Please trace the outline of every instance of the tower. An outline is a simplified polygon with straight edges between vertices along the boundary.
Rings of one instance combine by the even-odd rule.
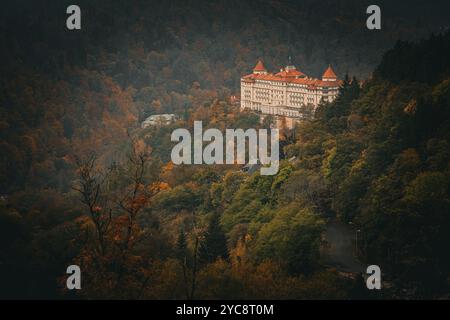
[[[256,65],[253,70],[253,73],[256,74],[267,74],[267,71],[262,61],[260,60],[259,59]]]
[[[337,77],[333,69],[332,68],[330,64],[324,73],[323,73],[322,77],[322,81],[337,81]]]

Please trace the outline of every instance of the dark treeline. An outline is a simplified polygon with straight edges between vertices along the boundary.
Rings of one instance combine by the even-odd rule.
[[[307,172],[318,173],[327,180],[329,207],[342,221],[354,223],[360,230],[360,257],[368,263],[379,263],[391,279],[408,294],[417,297],[443,296],[448,295],[449,289],[448,277],[450,269],[450,261],[445,249],[449,241],[450,220],[449,190],[450,86],[448,61],[447,56],[450,51],[450,32],[417,43],[399,43],[385,54],[372,79],[359,88],[349,82],[345,83],[340,96],[333,104],[323,106],[317,110],[317,120],[300,128],[300,141],[289,147],[291,153],[299,156],[301,165]]]

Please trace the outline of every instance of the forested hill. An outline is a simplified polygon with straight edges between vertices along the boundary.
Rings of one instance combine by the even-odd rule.
[[[417,43],[413,43],[406,41],[398,41],[394,48],[385,53],[381,62],[375,70],[375,75],[383,79],[398,83],[402,81],[416,82],[432,84],[435,84],[447,79],[450,73],[450,61],[447,56],[450,51],[450,44],[448,32],[444,35],[438,35],[432,34],[429,39],[425,39]]]
[[[343,221],[347,223],[352,222],[360,231],[360,256],[365,262],[378,264],[395,283],[416,297],[449,294],[448,279],[450,272],[450,261],[446,247],[449,242],[450,218],[449,176],[450,162],[450,73],[448,57],[450,53],[450,32],[416,43],[400,42],[385,54],[372,79],[360,89],[357,85],[346,83],[339,98],[333,104],[322,107],[318,112],[316,121],[300,129],[298,143],[288,147],[290,155],[297,155],[300,159],[299,166],[305,176],[312,179],[318,175],[326,181],[327,193],[318,198],[323,200],[330,199],[327,207]]]
[[[383,29],[371,32],[365,28],[367,1],[348,0],[344,1],[132,1],[77,1],[82,9],[82,31],[70,32],[65,29],[66,6],[73,3],[65,1],[16,1],[2,4],[0,27],[0,152],[0,297],[67,297],[72,293],[62,290],[68,264],[83,264],[83,298],[209,298],[362,298],[368,290],[358,291],[357,284],[320,264],[321,238],[328,218],[335,217],[360,229],[358,255],[365,264],[377,264],[394,289],[380,292],[380,297],[445,297],[449,291],[450,262],[447,245],[450,241],[449,197],[450,115],[449,33],[439,33],[447,27],[448,12],[443,0],[424,7],[423,1],[379,1],[383,9]],[[249,175],[229,166],[174,166],[164,161],[163,152],[170,152],[170,132],[177,127],[190,127],[195,119],[217,128],[260,127],[258,116],[243,112],[228,103],[229,95],[238,92],[239,77],[250,71],[257,58],[263,58],[267,66],[274,70],[285,64],[289,55],[302,71],[317,77],[330,62],[341,77],[347,72],[364,82],[346,80],[336,101],[318,108],[315,120],[281,132],[287,158],[295,157],[294,161],[283,161],[276,176]],[[172,112],[181,116],[180,121],[167,127],[140,129],[139,123],[150,114]],[[146,169],[139,167],[138,150],[151,150]],[[123,199],[134,185],[137,197]],[[88,196],[97,184],[102,196]],[[397,41],[427,37],[419,42]],[[149,175],[131,174],[134,169]]]
[[[366,9],[370,1],[349,0],[337,1],[328,0],[278,1],[249,0],[189,1],[176,0],[168,1],[91,1],[83,0],[78,3],[82,10],[82,31],[70,32],[65,28],[66,8],[72,2],[47,0],[31,1],[22,0],[3,4],[0,30],[4,44],[1,49],[3,69],[12,68],[19,61],[42,71],[60,75],[68,64],[97,69],[115,77],[124,85],[133,85],[138,88],[158,80],[179,80],[187,87],[194,81],[199,81],[202,86],[213,87],[226,86],[236,90],[241,75],[251,69],[257,58],[264,58],[267,66],[276,70],[286,64],[290,54],[296,65],[307,73],[316,76],[321,75],[327,63],[333,63],[338,74],[351,73],[361,78],[368,76],[378,62],[381,54],[399,39],[408,40],[420,39],[433,31],[438,32],[448,27],[446,1],[434,1],[432,5],[424,6],[421,1],[379,1],[383,15],[383,26],[381,31],[369,31],[366,27]],[[162,67],[171,68],[171,77],[161,72]],[[163,56],[147,55],[152,52]],[[143,57],[149,60],[142,64]]]
[[[33,1],[20,0],[2,4],[0,24],[0,62],[0,124],[3,153],[9,156],[0,158],[0,192],[6,194],[27,186],[49,187],[68,191],[72,177],[67,161],[70,154],[83,154],[95,149],[106,159],[124,139],[126,128],[135,127],[148,115],[164,112],[186,114],[218,98],[225,99],[239,91],[239,78],[250,71],[258,58],[263,58],[267,67],[276,70],[287,63],[289,55],[302,72],[319,77],[328,63],[332,63],[339,76],[349,73],[361,79],[369,76],[384,52],[400,39],[417,39],[447,27],[446,1],[436,1],[425,10],[421,1],[380,1],[383,11],[383,27],[381,31],[369,31],[365,26],[367,1],[352,0],[336,1],[266,1],[254,0],[182,1],[78,1],[82,11],[82,31],[68,31],[65,26],[67,6],[72,2],[47,0]]]

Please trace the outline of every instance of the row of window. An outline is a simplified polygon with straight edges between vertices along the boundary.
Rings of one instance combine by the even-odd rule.
[[[288,109],[275,107],[263,106],[260,104],[254,104],[244,103],[243,107],[246,108],[257,111],[267,114],[277,115],[281,116],[298,117],[304,118],[307,117],[307,114],[303,113],[303,111],[296,110],[292,110]]]
[[[269,104],[270,103],[276,105],[282,105],[284,100],[284,95],[261,93],[256,93],[254,99],[256,101],[257,101]],[[294,106],[300,106],[306,103],[309,104],[314,104],[316,100],[314,96],[313,97],[309,96],[305,97],[304,95],[299,94],[295,95],[291,94],[288,97],[288,104]],[[250,92],[251,91],[245,90],[244,94],[242,98],[244,100],[248,100],[248,101],[252,100]],[[334,100],[332,96],[326,96],[320,97],[326,102]]]

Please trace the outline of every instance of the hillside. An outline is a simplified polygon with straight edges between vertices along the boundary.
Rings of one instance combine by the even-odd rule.
[[[183,1],[157,2],[141,0],[129,6],[127,1],[78,1],[83,10],[83,30],[77,33],[64,30],[66,1],[19,1],[2,5],[0,33],[5,45],[0,48],[0,269],[0,297],[44,298],[199,299],[233,298],[258,299],[440,298],[449,296],[450,260],[445,249],[450,240],[449,170],[450,152],[450,39],[443,2],[424,7],[420,1],[399,2],[384,1],[384,29],[371,34],[364,26],[366,1],[292,1]],[[262,57],[270,70],[283,66],[290,55],[300,70],[317,77],[330,62],[344,82],[336,102],[319,106],[314,120],[280,132],[285,158],[276,176],[242,173],[237,166],[175,166],[167,160],[171,149],[170,134],[175,128],[192,126],[193,120],[202,120],[206,128],[267,128],[271,123],[260,123],[254,114],[243,112],[229,102],[230,95],[239,92],[239,79]],[[393,286],[382,293],[366,293],[360,281],[344,278],[320,261],[321,240],[329,219],[335,218],[360,230],[358,258],[366,264],[379,264]],[[73,263],[82,265],[85,275],[82,292],[77,295],[64,289],[66,266]],[[140,129],[141,120],[155,113],[177,113],[181,120],[161,128]]]

